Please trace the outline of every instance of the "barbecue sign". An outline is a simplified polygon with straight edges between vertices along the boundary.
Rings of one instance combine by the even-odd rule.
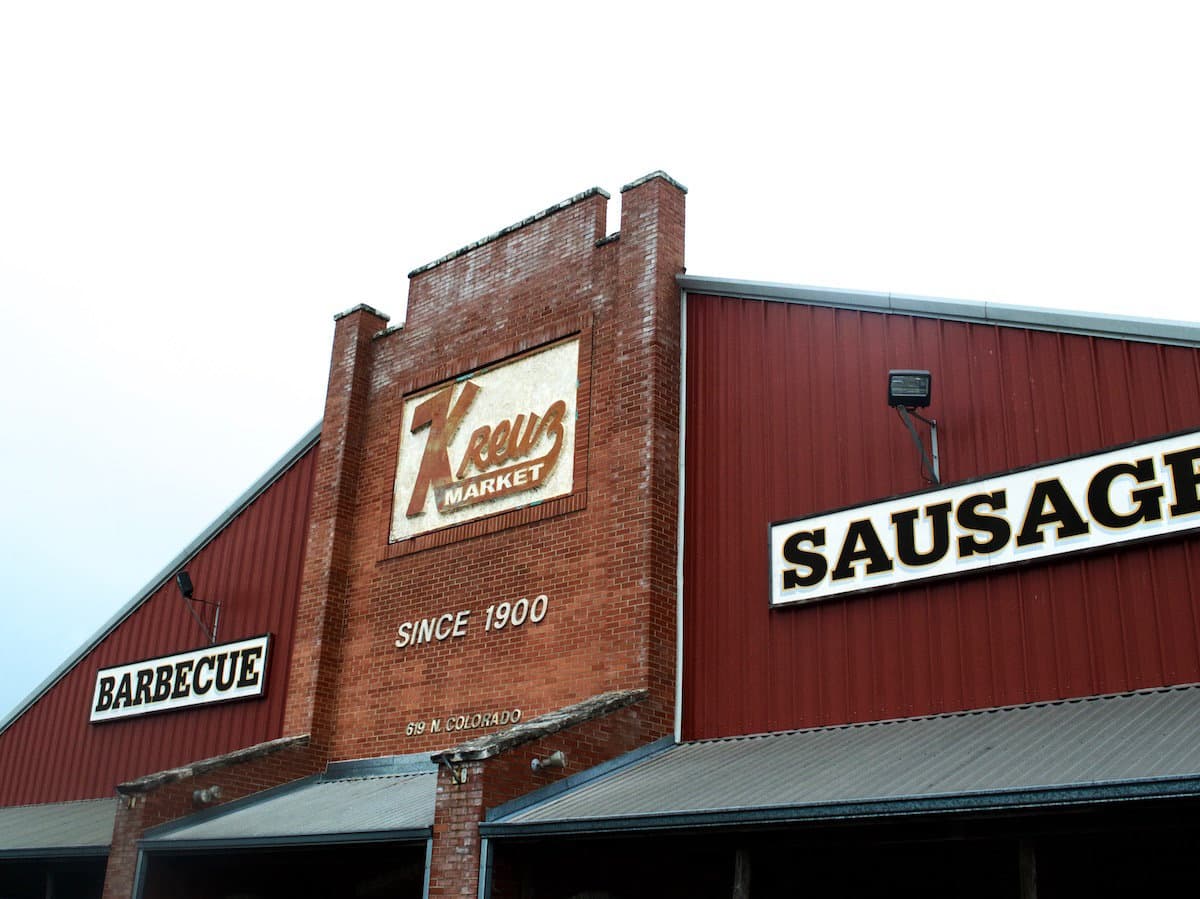
[[[525,355],[492,369],[485,369],[405,398],[390,537],[396,543],[423,533],[572,493],[578,382],[579,340],[572,339]]]
[[[236,642],[210,646],[173,655],[101,669],[97,672],[92,701],[90,719],[93,723],[228,701],[262,696],[265,692],[269,634]]]
[[[811,602],[840,595],[991,568],[1200,529],[1200,430],[952,486],[770,526],[771,605]]]

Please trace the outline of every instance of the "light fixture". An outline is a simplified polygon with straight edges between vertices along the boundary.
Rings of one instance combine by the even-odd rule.
[[[921,370],[890,370],[888,377],[888,402],[889,406],[911,409],[927,407],[930,403],[931,393],[931,375],[929,371]]]
[[[914,410],[929,406],[931,399],[931,373],[926,370],[899,369],[888,371],[888,405],[895,408],[918,450],[921,460],[922,474],[934,484],[941,484],[936,420],[926,418]],[[926,424],[930,431],[930,450],[928,454],[911,419],[915,418]]]
[[[565,754],[560,750],[556,750],[544,758],[534,757],[531,761],[531,769],[535,772],[547,769],[558,769],[565,768],[567,763]]]
[[[222,795],[222,789],[220,785],[213,785],[207,788],[193,790],[193,805],[198,808],[202,808],[212,805],[220,799]]]
[[[220,610],[220,603],[213,602],[194,598],[194,586],[188,571],[182,570],[177,573],[175,579],[177,587],[190,613],[207,638],[210,645],[216,644]],[[211,629],[196,611],[193,603],[201,603],[214,609]]]

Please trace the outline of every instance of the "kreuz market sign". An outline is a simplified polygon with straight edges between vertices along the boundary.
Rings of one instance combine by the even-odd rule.
[[[579,339],[572,339],[405,398],[390,538],[392,542],[572,492],[579,355]]]
[[[771,605],[809,602],[848,593],[881,588],[1200,529],[1200,431],[1195,431],[919,494],[771,525]]]

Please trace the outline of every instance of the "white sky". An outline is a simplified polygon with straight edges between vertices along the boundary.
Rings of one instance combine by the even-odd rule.
[[[402,319],[409,270],[595,184],[615,194],[608,222],[615,229],[620,186],[659,167],[689,186],[687,262],[691,273],[1200,321],[1195,265],[1200,234],[1197,17],[1192,3],[760,3],[425,4],[415,13],[398,3],[67,3],[14,1],[0,5],[0,602],[0,718],[14,706],[320,418],[334,313],[363,301]]]

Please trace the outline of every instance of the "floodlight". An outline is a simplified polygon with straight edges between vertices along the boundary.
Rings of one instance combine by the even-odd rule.
[[[890,370],[888,378],[888,402],[889,406],[911,409],[927,407],[930,403],[931,393],[931,373],[925,370]]]

